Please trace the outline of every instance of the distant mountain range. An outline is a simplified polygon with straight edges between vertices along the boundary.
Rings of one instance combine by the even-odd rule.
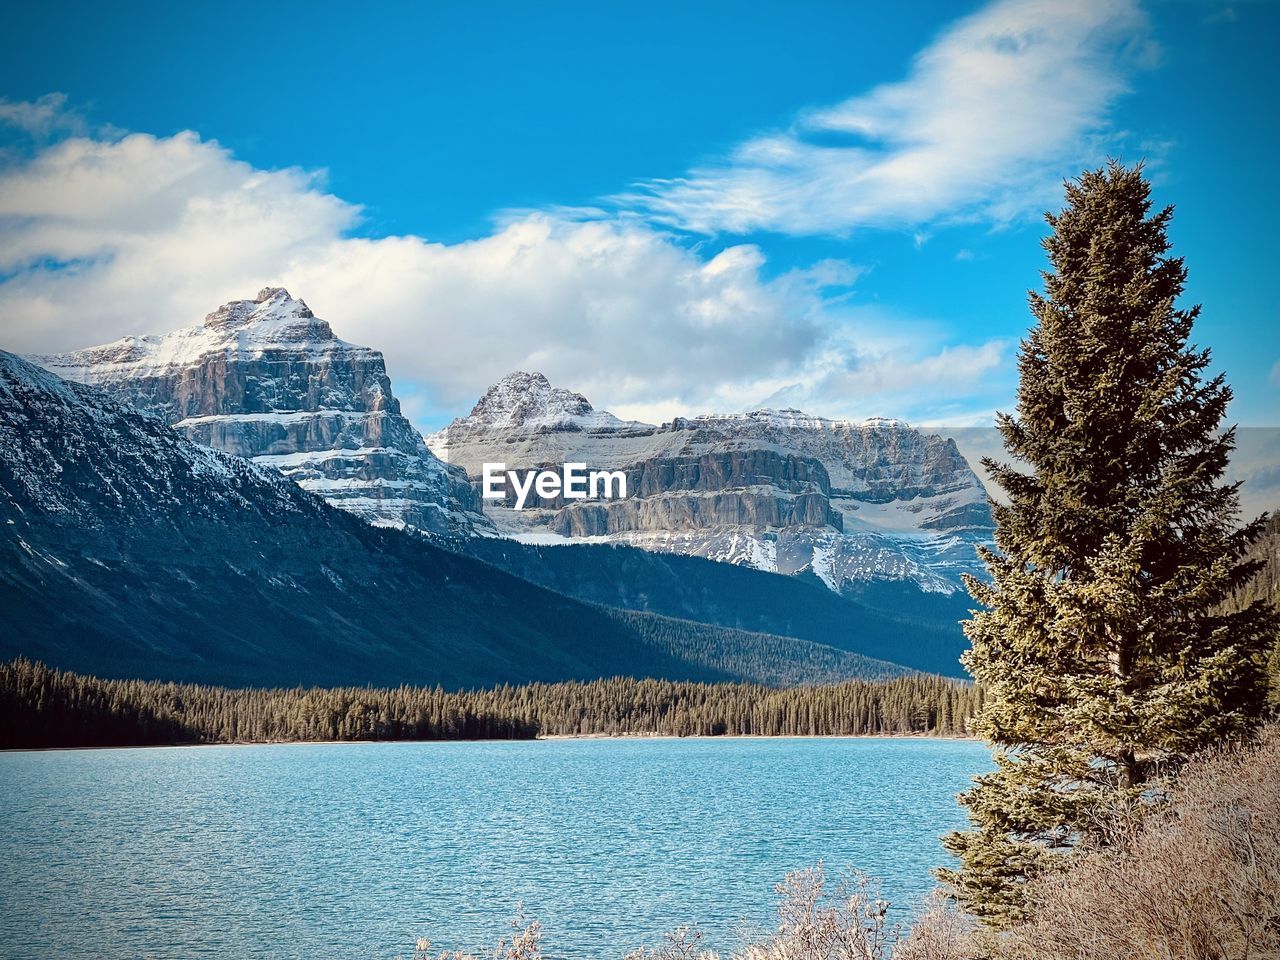
[[[276,471],[186,440],[163,423],[91,387],[67,382],[11,354],[0,354],[0,602],[6,612],[0,657],[29,656],[62,667],[106,675],[251,685],[437,683],[452,687],[620,675],[712,680],[743,679],[780,684],[901,675],[903,668],[807,640],[750,633],[582,603],[434,545],[405,531],[380,528],[325,503]]]
[[[395,527],[430,542],[409,548],[405,537],[368,541],[369,531],[324,513],[316,522],[359,540],[352,577],[378,595],[370,576],[389,576],[399,600],[388,605],[333,595],[333,610],[294,609],[267,563],[242,561],[227,535],[203,544],[208,629],[254,637],[262,618],[279,618],[272,630],[296,648],[312,620],[340,634],[344,621],[397,634],[395,616],[444,617],[450,637],[472,637],[477,603],[494,582],[521,590],[493,567],[540,587],[538,605],[582,600],[615,630],[653,630],[656,619],[595,610],[598,605],[772,636],[768,641],[737,639],[756,651],[790,638],[818,646],[788,649],[773,669],[751,657],[731,668],[678,650],[674,664],[650,663],[646,670],[679,677],[693,667],[777,683],[781,677],[860,676],[891,668],[842,657],[866,657],[957,676],[965,642],[958,625],[968,606],[958,575],[980,571],[973,547],[991,537],[992,525],[983,486],[952,442],[885,418],[855,424],[784,410],[678,419],[660,426],[622,420],[536,373],[512,373],[487,390],[470,413],[425,440],[401,413],[381,352],[336,338],[329,324],[282,288],[265,288],[253,299],[228,302],[198,324],[161,336],[132,337],[70,353],[29,358],[66,380],[99,388],[116,400],[120,417],[136,408],[194,444],[241,458],[288,480],[374,527]],[[477,483],[486,460],[517,470],[557,469],[567,461],[626,473],[631,496],[614,502],[532,497],[526,510],[481,499]],[[542,668],[536,655],[516,669],[495,646],[452,673],[459,681],[589,675],[612,662],[598,650],[566,653],[548,638]],[[455,563],[474,592],[432,605],[437,588],[424,583],[421,602],[408,602],[408,581],[390,575],[388,556],[364,556],[369,551],[430,559],[440,571]],[[222,568],[253,569],[270,584],[264,604],[234,603],[209,571],[209,560],[223,555]],[[273,554],[284,570],[310,562],[289,552],[314,549],[321,532],[297,530]],[[257,678],[251,655],[224,677],[193,667],[182,676]],[[227,522],[248,543],[260,542],[266,531],[238,515]],[[392,683],[407,662],[394,654],[377,678]],[[136,572],[149,563],[141,552],[116,558]],[[120,476],[137,485],[136,465],[114,462]],[[423,642],[400,629],[397,650]],[[220,625],[213,598],[235,609]],[[328,571],[339,560],[331,547],[319,550]],[[691,643],[704,652],[714,646],[710,633]],[[523,624],[532,652],[538,623]],[[90,392],[81,399],[92,408],[106,398]],[[154,629],[173,613],[160,603]],[[287,656],[275,676],[292,677]],[[158,657],[182,656],[160,643]],[[129,654],[140,665],[148,660],[141,648]],[[156,543],[157,556],[179,549]],[[193,612],[204,598],[181,604]],[[181,496],[203,497],[197,486]]]
[[[981,572],[974,546],[990,539],[993,527],[984,487],[951,440],[920,432],[896,420],[876,419],[860,424],[811,416],[795,410],[760,410],[745,414],[679,418],[660,426],[624,420],[593,408],[584,396],[552,385],[541,374],[519,372],[506,377],[487,391],[470,413],[427,439],[431,450],[478,482],[485,462],[504,462],[510,470],[557,469],[567,461],[626,473],[630,496],[614,501],[532,497],[522,511],[501,504],[487,513],[502,534],[529,542],[612,542],[724,561],[784,574],[811,573],[835,592],[867,581],[904,580],[930,592],[956,593],[961,572]]]
[[[785,574],[812,574],[834,591],[882,580],[909,582],[928,592],[956,593],[961,572],[981,572],[973,546],[990,538],[992,525],[983,486],[953,442],[883,418],[855,424],[787,410],[678,419],[660,426],[620,419],[536,373],[513,373],[489,388],[470,412],[424,442],[400,412],[380,352],[337,339],[329,325],[282,288],[266,288],[253,299],[226,303],[198,325],[163,336],[133,337],[67,354],[32,358],[64,378],[96,385],[162,419],[187,438],[280,470],[307,489],[375,523],[412,527],[425,533],[465,538],[499,534],[528,542],[609,542],[712,559]],[[626,472],[632,496],[616,502],[536,498],[523,512],[480,501],[475,484],[486,460],[520,470],[557,469],[567,461]]]

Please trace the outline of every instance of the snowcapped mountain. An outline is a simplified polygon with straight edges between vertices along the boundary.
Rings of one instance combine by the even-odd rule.
[[[280,288],[265,288],[252,300],[231,301],[207,316],[202,323],[162,336],[128,337],[99,347],[32,359],[65,379],[95,385],[165,421],[187,439],[275,468],[307,490],[378,525],[409,526],[436,534],[491,534],[477,495],[463,473],[437,460],[399,409],[380,351],[343,341],[301,301]]]
[[[596,411],[582,394],[552,386],[545,376],[539,373],[514,372],[490,387],[465,420],[456,420],[452,426],[461,429],[465,427],[482,434],[488,431],[509,429],[541,431],[616,430],[629,425],[607,412]],[[634,424],[640,428],[648,425]]]
[[[438,683],[453,687],[619,675],[701,680],[748,680],[778,684],[901,675],[903,668],[807,640],[751,633],[581,603],[397,530],[376,528],[308,493],[273,470],[188,441],[155,419],[93,387],[68,382],[0,350],[0,611],[0,660],[25,654],[58,667],[104,675],[249,685]]]
[[[979,570],[973,544],[990,538],[991,520],[983,487],[952,441],[924,433],[899,421],[878,419],[856,424],[783,409],[677,419],[661,425],[622,420],[537,373],[514,372],[489,388],[471,412],[425,441],[400,412],[380,351],[339,340],[327,323],[282,288],[265,288],[255,299],[228,302],[194,326],[159,337],[129,337],[100,347],[33,359],[62,377],[98,386],[165,421],[186,438],[278,470],[310,491],[378,525],[405,526],[462,539],[497,533],[532,543],[610,542],[734,563],[785,574],[812,573],[834,590],[875,580],[905,581],[942,594],[956,591],[961,573]],[[512,470],[554,469],[569,461],[626,473],[630,497],[612,502],[534,498],[523,511],[482,503],[476,485],[485,462],[503,462]]]
[[[788,409],[676,419],[660,426],[624,420],[594,409],[584,396],[552,386],[542,374],[517,372],[491,387],[470,412],[427,440],[437,456],[479,479],[484,462],[504,462],[510,470],[557,469],[566,461],[627,473],[629,497],[622,500],[574,500],[532,497],[524,510],[487,506],[488,515],[503,534],[529,542],[616,542],[709,558],[781,573],[811,572],[837,592],[852,582],[883,579],[911,581],[926,590],[950,593],[959,588],[959,573],[979,570],[973,547],[991,536],[992,523],[983,486],[952,441],[916,430],[898,420],[874,419],[860,424],[823,418]]]

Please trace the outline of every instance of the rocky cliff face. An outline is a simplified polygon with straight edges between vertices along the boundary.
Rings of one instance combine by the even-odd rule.
[[[918,431],[899,421],[878,419],[859,424],[817,417],[790,410],[678,419],[659,426],[624,420],[594,409],[582,395],[552,387],[541,374],[515,373],[491,387],[470,413],[427,440],[436,454],[478,478],[484,462],[503,462],[512,470],[559,469],[564,462],[583,462],[591,469],[621,470],[627,475],[629,497],[623,500],[573,500],[531,497],[523,512],[501,507],[489,511],[502,533],[532,542],[563,540],[611,541],[711,558],[783,573],[812,572],[837,591],[853,580],[908,579],[926,589],[952,593],[959,586],[959,573],[978,570],[974,545],[991,537],[991,519],[982,485],[952,441]]]
[[[34,359],[63,378],[97,386],[166,422],[189,440],[277,469],[310,491],[376,524],[411,527],[437,534],[470,534],[491,532],[476,492],[462,471],[437,460],[401,412],[379,351],[341,341],[304,303],[281,288],[266,288],[253,299],[229,302],[207,316],[202,324],[159,337],[133,337],[67,354]]]
[[[576,601],[400,531],[377,528],[308,494],[275,471],[185,440],[161,422],[93,387],[68,382],[0,350],[0,661],[31,656],[56,667],[104,676],[252,686],[439,684],[450,688],[619,676],[792,685],[902,675],[904,668],[815,642],[692,623]]]

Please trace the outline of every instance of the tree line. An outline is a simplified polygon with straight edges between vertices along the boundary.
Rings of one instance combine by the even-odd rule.
[[[503,686],[455,693],[437,687],[244,689],[155,681],[102,679],[54,669],[22,658],[0,665],[0,747],[9,748],[302,741],[514,739],[553,735],[669,735],[673,736],[922,734],[960,737],[983,703],[982,690],[963,682],[930,675],[781,689],[746,683],[705,683],[626,678]]]

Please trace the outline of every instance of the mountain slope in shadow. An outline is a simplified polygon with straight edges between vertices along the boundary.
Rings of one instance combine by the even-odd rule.
[[[184,440],[162,423],[89,387],[67,382],[8,353],[0,352],[0,604],[6,615],[0,657],[27,655],[57,666],[107,676],[170,679],[238,685],[437,683],[447,687],[623,675],[705,680],[740,679],[784,683],[895,675],[903,669],[819,644],[614,611],[569,598],[399,531],[377,528],[328,505],[278,474]]]

